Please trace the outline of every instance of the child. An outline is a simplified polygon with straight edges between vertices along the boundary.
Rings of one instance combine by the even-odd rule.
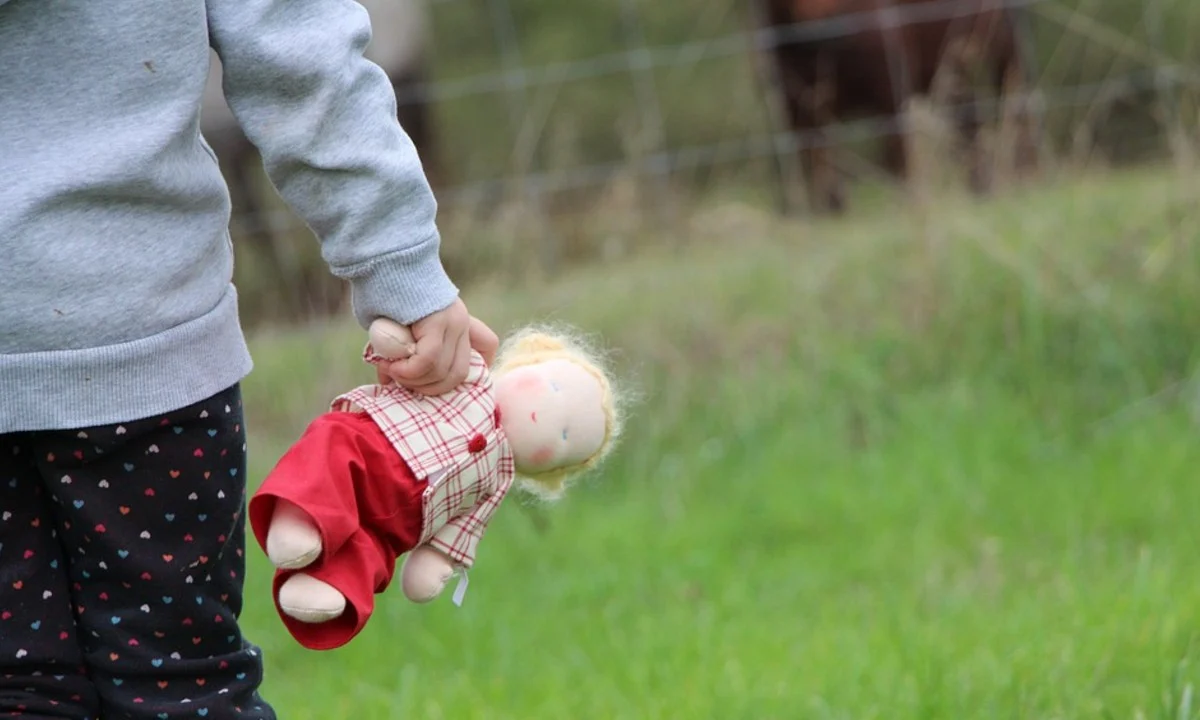
[[[378,316],[413,325],[416,355],[389,368],[393,381],[427,394],[449,390],[467,375],[470,345],[491,358],[498,339],[468,313],[440,262],[434,200],[411,142],[396,122],[394,95],[382,70],[361,57],[371,32],[365,10],[351,0],[185,0],[168,4],[127,0],[0,0],[0,715],[30,718],[275,718],[274,710],[259,695],[262,655],[239,631],[244,565],[246,435],[238,384],[252,366],[239,323],[228,233],[229,197],[214,158],[197,131],[211,46],[222,59],[227,100],[283,197],[315,230],[332,273],[351,282],[355,317],[364,328]]]

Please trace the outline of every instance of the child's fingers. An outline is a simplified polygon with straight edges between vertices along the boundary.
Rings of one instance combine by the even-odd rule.
[[[449,307],[413,324],[411,328],[415,342],[412,355],[389,364],[386,372],[392,380],[412,390],[426,394],[440,394],[450,391],[465,380],[469,372],[471,346],[477,342],[482,346],[481,355],[492,345],[489,355],[494,356],[498,340],[486,325],[474,320],[460,299]]]
[[[499,345],[499,339],[495,332],[481,320],[472,316],[469,324],[468,333],[469,347],[479,353],[489,367],[493,365]]]
[[[447,342],[443,333],[429,333],[424,335],[417,341],[415,355],[400,361],[394,366],[403,379],[404,384],[415,389],[434,383],[444,377],[449,370],[453,360],[452,351],[453,345]]]
[[[438,360],[432,372],[410,384],[413,389],[426,395],[437,395],[448,392],[465,380],[469,370],[470,347],[468,333],[462,332],[453,343],[448,340],[440,345]]]
[[[455,360],[454,354],[455,342],[450,342],[443,336],[431,334],[423,336],[418,342],[415,354],[408,358],[396,361],[389,366],[389,374],[398,383],[410,389],[425,394],[439,394],[445,390],[448,381],[455,380],[449,387],[450,389],[465,377],[456,380],[451,376]],[[459,337],[466,337],[464,332]]]
[[[451,365],[447,372],[438,381],[416,388],[420,392],[431,395],[439,395],[451,391],[466,379],[470,368],[470,341],[468,333],[462,333],[455,345],[448,343],[444,346],[452,351],[450,357]]]

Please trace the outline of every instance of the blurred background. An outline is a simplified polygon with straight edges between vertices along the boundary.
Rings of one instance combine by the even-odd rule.
[[[626,443],[602,472],[552,508],[514,497],[485,539],[465,605],[413,606],[389,589],[364,635],[335,653],[303,652],[285,635],[268,600],[269,567],[252,547],[248,632],[267,650],[267,695],[286,718],[1193,718],[1200,608],[1196,553],[1200,196],[1200,4],[1194,0],[960,0],[878,3],[861,0],[595,0],[364,0],[376,25],[369,53],[394,79],[400,122],[414,139],[439,199],[444,261],[472,310],[502,334],[533,320],[567,320],[599,335],[638,400]],[[204,127],[234,188],[235,278],[257,365],[246,386],[255,478],[259,478],[336,392],[369,379],[343,284],[328,274],[313,234],[281,203],[228,119],[212,111]],[[1010,92],[984,81],[982,142],[973,153],[954,134],[970,63]],[[908,175],[888,173],[896,127],[907,127]],[[926,88],[919,76],[936,48],[959,61]],[[933,28],[972,27],[986,5],[992,33],[939,35]],[[914,99],[896,116],[876,112],[903,86]],[[1013,165],[1022,137],[1032,138],[1029,173]],[[788,104],[807,110],[814,122],[795,124]],[[985,193],[971,190],[977,168],[990,179]]]

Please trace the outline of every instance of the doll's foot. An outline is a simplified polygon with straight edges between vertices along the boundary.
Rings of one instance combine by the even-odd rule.
[[[337,618],[344,613],[346,605],[345,597],[337,590],[330,585],[307,574],[299,573],[288,578],[280,587],[278,600],[280,608],[284,614],[301,622],[310,623],[321,623]]]
[[[266,551],[269,559],[275,567],[283,569],[299,569],[311,564],[321,555],[322,545],[320,533],[307,514],[296,505],[286,500],[279,499],[272,514],[266,541]]]

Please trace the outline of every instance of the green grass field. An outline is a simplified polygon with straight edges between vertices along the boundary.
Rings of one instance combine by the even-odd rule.
[[[1087,179],[1053,189],[1033,188],[980,205],[949,196],[937,214],[906,213],[884,205],[847,220],[785,224],[749,207],[713,201],[695,212],[696,237],[686,252],[649,251],[632,262],[592,268],[536,288],[472,287],[465,298],[500,333],[529,320],[560,319],[600,332],[641,395],[625,444],[606,468],[554,508],[509,501],[485,539],[465,604],[410,605],[394,586],[382,597],[368,629],[344,650],[305,652],[285,634],[268,599],[269,566],[253,547],[245,626],[267,655],[267,696],[285,718],[613,719],[907,718],[1180,719],[1200,717],[1200,581],[1195,384],[1200,301],[1200,208],[1196,187],[1172,171],[1156,170]],[[371,377],[356,357],[364,337],[352,326],[254,336],[257,367],[245,384],[256,479],[333,394]]]

